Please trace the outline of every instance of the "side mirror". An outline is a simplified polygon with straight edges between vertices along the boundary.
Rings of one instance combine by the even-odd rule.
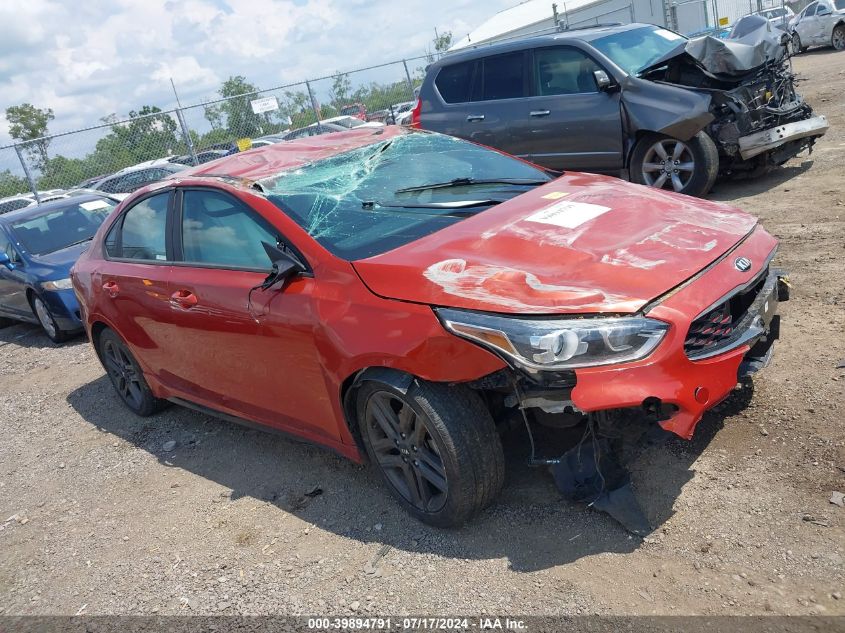
[[[262,242],[265,251],[272,262],[272,270],[261,285],[262,289],[267,290],[278,284],[283,285],[290,279],[296,275],[304,271],[305,267],[295,258],[290,254],[266,242]]]
[[[607,91],[615,85],[613,81],[609,76],[606,71],[602,70],[595,70],[593,73],[599,91]]]
[[[10,270],[14,270],[16,266],[12,262],[8,255],[4,252],[0,252],[0,265],[4,266]]]

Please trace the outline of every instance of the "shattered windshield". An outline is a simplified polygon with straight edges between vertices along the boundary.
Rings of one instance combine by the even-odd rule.
[[[635,75],[684,43],[686,38],[671,31],[653,26],[649,26],[615,33],[592,41],[591,44],[629,74]]]
[[[289,171],[260,182],[267,198],[303,227],[312,237],[333,254],[348,260],[362,259],[388,251],[458,222],[469,215],[483,212],[494,204],[507,200],[551,179],[544,171],[516,159],[465,141],[444,135],[414,132],[388,139]]]

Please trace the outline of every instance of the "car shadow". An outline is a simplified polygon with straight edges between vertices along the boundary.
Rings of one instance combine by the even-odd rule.
[[[24,322],[20,322],[0,328],[0,349],[10,345],[26,348],[53,348],[78,345],[87,342],[87,338],[82,331],[62,344],[53,343],[46,335],[39,325]]]
[[[799,158],[800,164],[777,167],[763,176],[752,178],[720,179],[706,197],[711,200],[723,202],[730,202],[742,198],[746,198],[766,192],[786,184],[791,180],[805,173],[813,166],[814,162],[812,158],[804,156]]]
[[[164,466],[189,472],[221,486],[228,492],[211,495],[205,486],[197,493],[211,496],[211,503],[230,503],[246,496],[274,506],[324,530],[365,543],[381,543],[380,556],[394,549],[452,558],[473,559],[507,558],[511,570],[529,572],[569,563],[600,552],[629,553],[639,548],[643,540],[628,533],[608,515],[562,500],[548,471],[527,466],[528,448],[525,431],[509,431],[504,438],[507,466],[506,484],[499,499],[480,516],[458,529],[444,530],[425,526],[406,514],[390,496],[375,469],[353,463],[319,447],[240,426],[174,405],[151,418],[140,418],[126,411],[105,375],[72,391],[66,399],[79,415],[103,433],[110,434],[154,455]],[[685,484],[695,475],[694,463],[723,425],[724,418],[746,407],[754,389],[750,384],[736,390],[728,399],[704,417],[691,443],[671,436],[661,442],[641,445],[629,465],[634,488],[658,539],[661,525],[675,513],[673,507]],[[176,447],[165,453],[164,444],[175,440]],[[180,494],[194,494],[188,489]]]

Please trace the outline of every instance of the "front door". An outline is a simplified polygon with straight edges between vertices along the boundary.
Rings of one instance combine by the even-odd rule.
[[[311,297],[316,279],[305,275],[291,281],[282,289],[258,290],[273,265],[261,242],[275,246],[283,241],[278,231],[246,204],[225,192],[198,188],[181,191],[181,219],[176,222],[181,229],[177,247],[178,262],[173,267],[170,289],[174,329],[168,381],[191,401],[234,415],[274,426],[337,439],[337,429],[313,334],[320,318],[313,312]]]
[[[0,314],[16,318],[30,318],[33,314],[26,296],[25,274],[23,268],[23,262],[17,251],[5,233],[0,228],[0,251],[9,256],[11,266],[0,265]]]
[[[803,12],[795,27],[801,41],[802,46],[807,46],[815,43],[817,35],[817,19],[815,15],[818,3],[814,2],[807,6]]]
[[[618,91],[610,93],[598,89],[593,71],[602,69],[594,60],[577,48],[565,46],[535,48],[533,56],[532,97],[525,102],[520,116],[528,123],[525,144],[531,147],[531,161],[551,168],[611,172],[621,170],[623,162],[622,132]]]

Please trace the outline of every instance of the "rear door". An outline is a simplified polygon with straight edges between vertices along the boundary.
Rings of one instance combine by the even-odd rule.
[[[171,255],[168,233],[173,196],[171,191],[161,191],[144,197],[132,205],[112,224],[105,241],[107,264],[104,269],[91,271],[94,291],[101,294],[102,298],[98,303],[105,319],[113,325],[128,344],[146,371],[159,378],[170,353],[172,330],[168,287]]]
[[[525,145],[530,147],[530,159],[534,162],[555,169],[570,169],[590,171],[617,171],[623,167],[622,132],[618,91],[599,91],[593,71],[603,70],[596,61],[580,49],[568,46],[534,48],[531,67],[531,97],[519,105],[523,108],[520,114],[527,122]]]
[[[180,191],[175,237],[178,261],[173,267],[170,299],[174,331],[168,379],[191,401],[234,415],[290,430],[312,432],[337,440],[337,432],[314,336],[320,318],[314,312],[311,297],[316,282],[312,275],[302,275],[287,283],[283,289],[258,289],[273,265],[261,242],[274,246],[289,245],[281,233],[246,203],[226,192],[208,188],[187,188]]]
[[[825,1],[819,1],[816,11],[816,31],[814,39],[817,44],[829,44],[831,39],[833,27],[836,20],[834,18],[832,14],[832,5]]]

